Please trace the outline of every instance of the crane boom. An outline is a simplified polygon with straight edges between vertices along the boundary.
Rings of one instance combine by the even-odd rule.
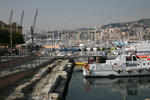
[[[38,10],[37,8],[36,11],[33,24],[31,27],[31,31],[30,29],[31,33],[32,45],[33,48],[34,42],[34,35],[36,22],[37,18]]]
[[[32,29],[33,27],[33,32],[35,29],[36,21],[37,19],[38,9],[36,9],[36,11],[33,24]]]
[[[23,22],[24,14],[24,10],[23,10],[20,22],[20,26],[22,26]]]

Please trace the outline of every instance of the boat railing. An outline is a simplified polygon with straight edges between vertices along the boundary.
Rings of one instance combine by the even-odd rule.
[[[112,70],[124,70],[128,67],[137,67],[138,62],[136,61],[129,61],[125,62],[121,62],[116,65],[112,65]]]
[[[150,69],[150,61],[144,60],[145,61],[141,60],[137,60],[139,61],[128,61],[124,62],[114,61],[108,62],[109,64],[104,63],[102,64],[103,63],[97,64],[93,64],[89,65],[93,67],[90,67],[94,70],[104,71],[107,70],[121,70],[119,71],[124,70],[126,70],[128,68],[134,69],[139,68],[148,68],[149,67]]]

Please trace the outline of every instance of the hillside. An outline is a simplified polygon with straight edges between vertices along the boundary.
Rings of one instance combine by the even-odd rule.
[[[111,28],[116,27],[122,27],[127,26],[133,24],[134,24],[135,28],[136,27],[142,26],[142,24],[146,26],[144,27],[150,27],[150,19],[142,19],[135,21],[131,22],[117,23],[112,23],[105,25],[102,26],[102,28],[113,27]]]
[[[136,22],[141,23],[143,23],[147,25],[148,26],[150,26],[150,19],[142,19]]]

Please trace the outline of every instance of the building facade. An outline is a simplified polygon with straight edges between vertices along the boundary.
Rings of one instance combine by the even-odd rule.
[[[22,26],[16,24],[18,23],[14,22],[13,23],[9,25],[1,21],[0,22],[0,30],[12,31],[11,30],[13,31],[11,32],[15,32],[19,34],[22,34],[22,28],[23,30]]]

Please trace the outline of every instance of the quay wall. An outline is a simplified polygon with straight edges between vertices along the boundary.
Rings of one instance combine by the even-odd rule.
[[[43,63],[37,67],[35,68],[24,70],[18,72],[12,73],[12,74],[1,77],[0,78],[0,89],[5,87],[16,82],[25,77],[38,70],[38,69],[51,63],[56,59],[54,58],[52,58],[52,59],[48,61]]]
[[[73,71],[74,66],[74,62],[72,60],[70,63],[69,61],[65,67],[64,65],[64,70],[63,68],[62,72],[66,72],[66,75],[61,75],[60,73],[60,76],[56,78],[55,84],[52,88],[52,91],[50,91],[50,98],[53,100],[65,100],[65,98],[68,92],[69,83],[71,79]]]
[[[6,76],[1,79],[0,80],[0,89],[13,83],[17,81],[30,74],[33,70],[28,70],[24,71],[21,71],[17,73],[7,76]]]
[[[4,68],[8,67],[12,67],[12,65],[15,66],[19,64],[20,63],[26,62],[36,59],[36,56],[25,56],[27,57],[17,58],[13,60],[2,62],[0,64],[1,67]]]

